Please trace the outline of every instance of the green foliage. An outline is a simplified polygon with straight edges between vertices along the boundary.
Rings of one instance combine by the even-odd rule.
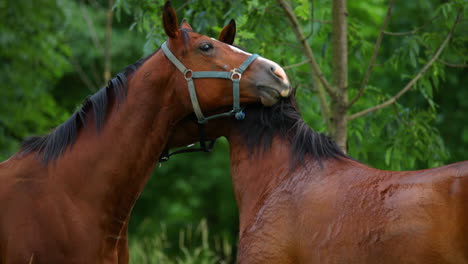
[[[0,158],[5,159],[17,150],[20,142],[28,136],[44,134],[66,120],[87,95],[96,91],[105,83],[102,77],[104,46],[106,11],[105,6],[92,6],[68,0],[40,0],[29,3],[24,1],[1,1],[0,6],[0,14],[3,19],[0,25],[0,57],[2,61],[0,79]],[[114,28],[111,50],[113,57],[113,68],[116,72],[142,56],[142,38],[131,36],[126,23]],[[83,82],[82,76],[87,76],[89,84]],[[118,20],[114,24],[119,25]]]
[[[431,110],[421,111],[417,111],[405,108],[398,104],[393,107],[394,115],[387,115],[380,113],[366,119],[359,119],[351,125],[350,129],[352,132],[350,136],[350,141],[357,146],[349,150],[350,154],[355,157],[360,157],[375,166],[393,170],[404,170],[408,168],[415,168],[434,167],[441,166],[448,157],[448,153],[437,129],[429,125],[436,119],[436,114]],[[387,139],[384,141],[372,140],[372,138],[380,138]],[[410,144],[411,148],[406,147]]]
[[[308,0],[299,0],[298,2],[299,4],[295,7],[294,11],[297,16],[303,20],[306,21],[309,19],[310,19],[310,4]]]
[[[160,221],[167,223],[164,227],[168,232],[169,239],[173,241],[177,238],[179,230],[192,223],[197,223],[202,217],[206,219],[212,232],[227,238],[232,244],[236,239],[235,231],[238,225],[238,218],[229,171],[229,158],[227,141],[223,138],[218,140],[215,148],[212,153],[190,153],[172,156],[168,162],[159,164],[140,197],[134,211],[138,213],[133,215],[130,224],[130,230],[141,237],[151,234],[161,228]]]
[[[438,60],[414,86],[411,91],[399,100],[399,104],[351,122],[349,131],[350,139],[350,152],[360,159],[380,168],[400,170],[439,166],[446,163],[449,153],[438,129],[434,127],[437,122],[441,122],[440,118],[445,109],[437,104],[437,97],[447,96],[440,88],[448,85],[446,75],[455,76],[459,75],[456,70],[446,67]],[[406,85],[433,56],[447,35],[455,20],[461,2],[450,2],[443,4],[433,1],[398,3],[394,8],[387,32],[414,32],[403,36],[384,36],[377,63],[372,75],[371,80],[363,99],[355,105],[354,111],[365,109],[384,101],[393,96]],[[350,71],[362,76],[365,68],[359,63],[364,57],[367,64],[380,28],[373,27],[374,32],[367,37],[361,27],[356,25],[360,20],[352,20],[351,34]],[[464,53],[456,61],[467,62],[466,22],[462,22],[456,29],[454,38],[442,56],[442,60],[451,57],[453,53]],[[360,80],[354,83],[350,80],[352,98],[359,87]],[[360,4],[353,2],[350,6],[350,13],[352,17],[354,7]],[[371,132],[371,137],[365,137],[364,142],[361,135]],[[386,3],[378,8],[386,10]],[[423,12],[425,16],[414,16]],[[467,158],[459,155],[458,160]],[[352,49],[356,45],[360,49]],[[385,16],[381,14],[380,21]],[[362,69],[352,69],[358,66]],[[461,42],[457,45],[451,44]]]
[[[52,86],[57,79],[68,67],[66,56],[70,52],[68,46],[64,42],[65,34],[62,24],[64,17],[62,1],[48,0],[39,0],[32,3],[21,1],[1,1],[0,14],[2,18],[0,25],[0,50],[1,68],[0,81],[1,85],[0,94],[0,158],[6,158],[17,149],[19,141],[32,133],[43,133],[63,121],[67,116],[55,101],[50,93]],[[50,8],[40,8],[46,5]]]

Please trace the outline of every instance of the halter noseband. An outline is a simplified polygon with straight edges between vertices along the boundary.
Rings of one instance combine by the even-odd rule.
[[[184,76],[188,84],[188,88],[194,112],[198,120],[198,123],[203,124],[212,119],[234,115],[237,120],[241,120],[244,119],[245,115],[240,106],[240,99],[239,86],[242,74],[247,68],[259,55],[255,54],[250,55],[239,67],[228,72],[224,71],[193,71],[184,66],[169,49],[166,42],[164,42],[161,47],[165,55],[176,67]],[[197,79],[198,78],[213,78],[230,79],[233,83],[233,108],[231,111],[206,117],[203,114],[198,101],[193,79]]]

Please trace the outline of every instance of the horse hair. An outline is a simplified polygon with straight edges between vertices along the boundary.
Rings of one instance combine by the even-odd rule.
[[[303,120],[301,115],[298,110],[294,96],[282,99],[277,103],[270,107],[265,107],[261,105],[252,105],[245,108],[246,116],[245,120],[240,121],[236,121],[236,127],[250,150],[256,152],[269,150],[273,142],[273,138],[277,136],[290,142],[291,144],[291,167],[295,167],[298,164],[304,164],[304,160],[305,156],[309,155],[315,158],[320,165],[323,160],[332,158],[336,159],[349,158],[330,137],[315,131]]]
[[[48,134],[43,136],[34,136],[27,139],[22,143],[20,153],[25,154],[36,152],[36,156],[42,155],[41,161],[45,165],[52,161],[57,160],[60,156],[64,154],[68,147],[72,147],[76,140],[77,135],[81,128],[85,126],[87,118],[87,114],[92,108],[94,113],[97,132],[101,130],[105,122],[109,99],[115,97],[117,105],[124,103],[127,93],[127,79],[149,58],[155,53],[139,60],[133,64],[128,66],[120,73],[110,80],[106,86],[102,88],[92,96],[88,96],[84,101],[80,109],[71,115],[71,117]]]

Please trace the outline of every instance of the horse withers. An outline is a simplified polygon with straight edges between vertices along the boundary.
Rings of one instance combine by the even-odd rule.
[[[231,173],[240,218],[238,252],[238,263],[380,263],[468,263],[468,161],[452,164],[437,168],[414,171],[385,171],[371,168],[349,157],[329,138],[312,130],[303,120],[294,103],[294,98],[289,98],[271,107],[249,105],[245,108],[246,120],[241,122],[228,118],[213,121],[205,126],[207,140],[223,136],[229,140]],[[185,145],[196,141],[197,127],[191,119],[185,119],[177,125],[168,145],[173,147]]]
[[[284,72],[275,62],[249,54],[231,46],[235,31],[235,23],[231,22],[221,32],[220,41],[195,33],[185,21],[179,28],[175,11],[167,1],[163,11],[163,21],[164,29],[169,38],[160,50],[130,66],[111,80],[107,86],[85,100],[81,109],[47,135],[26,140],[19,152],[0,165],[0,263],[32,263],[36,264],[73,263],[128,263],[127,228],[131,211],[169,137],[172,128],[177,122],[195,111],[200,115],[200,122],[207,122],[202,112],[210,112],[234,106],[226,115],[234,115],[241,119],[243,115],[237,105],[241,103],[262,102],[269,105],[274,104],[280,97],[290,95],[290,85]]]

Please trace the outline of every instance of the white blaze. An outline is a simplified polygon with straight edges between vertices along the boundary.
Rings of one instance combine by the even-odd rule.
[[[284,70],[280,65],[275,62],[260,56],[256,59],[258,60],[262,60],[268,65],[272,65],[270,66],[275,68],[274,73],[278,76],[287,84],[289,84],[289,81],[287,75]],[[233,51],[240,54],[244,54],[249,56],[253,54],[244,51],[234,46],[226,44]],[[290,90],[291,89],[286,89],[281,92],[281,96],[285,97],[289,96]],[[213,38],[212,38],[213,40],[217,41],[219,41]]]
[[[232,50],[237,53],[248,55],[249,55],[249,56],[253,54],[244,51],[234,46],[224,43],[225,44]],[[213,40],[218,41],[220,40],[217,40],[213,38],[212,38]]]

